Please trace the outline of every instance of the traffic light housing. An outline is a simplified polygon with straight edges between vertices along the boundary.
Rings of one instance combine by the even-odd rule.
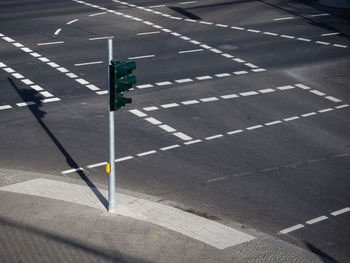
[[[132,85],[136,83],[136,76],[130,75],[132,71],[136,69],[136,62],[132,61],[127,62],[121,61],[116,61],[112,60],[110,66],[110,111],[115,111],[119,109],[132,102],[131,98],[124,97],[124,92],[130,91],[128,90],[132,88]]]

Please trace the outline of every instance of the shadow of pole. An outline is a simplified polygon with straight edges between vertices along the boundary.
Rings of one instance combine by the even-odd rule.
[[[74,160],[55,136],[44,122],[43,119],[46,114],[46,112],[40,109],[42,105],[43,96],[35,90],[30,89],[19,89],[11,78],[7,78],[16,91],[20,96],[24,102],[33,102],[33,104],[28,106],[31,112],[37,121],[53,142],[56,146],[59,149],[66,159],[67,164],[72,168],[79,168],[78,164]],[[108,201],[106,199],[96,187],[92,181],[86,176],[84,172],[80,170],[81,171],[76,171],[80,177],[87,185],[92,191],[107,210],[108,205]]]

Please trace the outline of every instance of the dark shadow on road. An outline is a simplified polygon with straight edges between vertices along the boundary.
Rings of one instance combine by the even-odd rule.
[[[30,102],[34,104],[27,107],[31,112],[37,121],[52,141],[65,157],[67,163],[70,167],[75,169],[80,167],[78,165],[52,132],[48,127],[43,120],[46,114],[46,112],[40,109],[42,106],[42,100],[45,98],[41,94],[36,91],[32,89],[19,89],[11,78],[8,78],[9,81],[14,88],[20,96],[24,102]],[[105,207],[107,210],[108,206],[108,202],[106,199],[96,187],[92,181],[86,176],[84,172],[80,170],[76,172],[80,177],[87,185]]]
[[[338,263],[338,261],[333,258],[320,250],[319,249],[315,247],[311,244],[307,242],[305,242],[306,245],[309,250],[320,257],[321,260],[326,263]]]
[[[4,244],[0,253],[3,257],[4,262],[21,262],[19,258],[25,258],[27,262],[33,262],[40,259],[44,262],[48,258],[54,260],[56,262],[86,262],[85,260],[89,258],[88,262],[136,262],[145,263],[147,261],[127,255],[122,255],[122,253],[118,251],[107,249],[97,247],[82,241],[72,238],[71,236],[67,237],[61,234],[53,233],[53,231],[44,230],[32,225],[24,224],[8,218],[0,216],[0,241]],[[9,260],[15,258],[15,261]]]
[[[170,9],[174,11],[191,19],[196,20],[201,20],[201,18],[194,14],[189,12],[184,9],[179,7],[175,7],[169,6],[169,10]]]

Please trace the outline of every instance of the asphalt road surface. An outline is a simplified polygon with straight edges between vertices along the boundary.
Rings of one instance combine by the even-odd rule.
[[[116,159],[117,187],[155,196],[189,211],[212,218],[227,225],[238,223],[295,244],[336,262],[350,262],[350,111],[350,28],[349,11],[328,8],[310,0],[298,1],[217,1],[211,0],[191,1],[129,0],[125,2],[114,0],[2,0],[0,6],[0,167],[80,178],[82,174],[94,182],[108,184],[104,165],[108,158],[107,58],[107,36],[114,36],[114,58],[120,60],[134,60],[137,64],[135,89],[126,95],[134,100],[116,113]]]

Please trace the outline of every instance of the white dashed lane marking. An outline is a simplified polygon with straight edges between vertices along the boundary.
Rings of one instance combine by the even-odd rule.
[[[89,62],[81,63],[74,64],[74,66],[81,66],[90,65],[101,64],[104,62],[102,61],[97,61],[93,62]]]
[[[150,58],[155,57],[155,55],[151,54],[153,55],[146,55],[133,57],[129,57],[128,59],[133,60],[139,59]]]
[[[52,42],[40,43],[36,44],[39,46],[52,45],[58,44],[62,44],[65,42],[63,41],[55,41],[57,42]]]

